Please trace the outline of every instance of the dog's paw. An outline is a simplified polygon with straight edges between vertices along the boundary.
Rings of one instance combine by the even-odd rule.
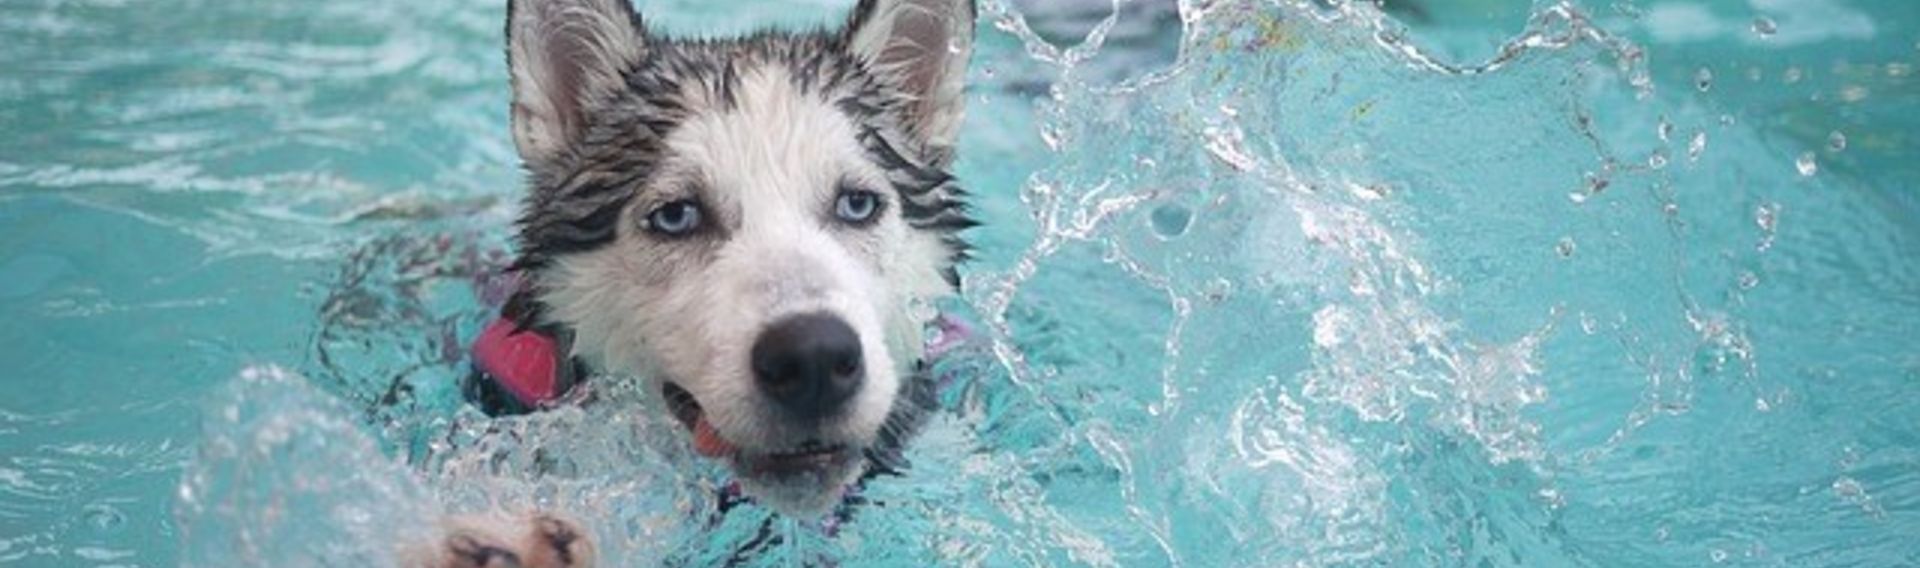
[[[448,523],[446,535],[437,550],[425,555],[425,561],[414,563],[418,566],[434,568],[589,568],[595,565],[595,550],[585,531],[572,522],[547,514],[536,514],[524,517],[468,517],[452,519]]]
[[[442,567],[447,568],[526,568],[521,556],[510,543],[492,540],[489,535],[465,532],[460,532],[448,536],[445,542]]]
[[[531,519],[531,530],[528,536],[530,548],[527,567],[532,568],[588,568],[594,564],[595,551],[590,540],[582,529],[570,521],[541,513]]]

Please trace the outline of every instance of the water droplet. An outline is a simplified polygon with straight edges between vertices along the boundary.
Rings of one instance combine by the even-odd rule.
[[[1832,489],[1839,495],[1843,497],[1853,497],[1861,495],[1865,493],[1864,488],[1860,485],[1858,481],[1848,476],[1843,475],[1836,479],[1832,485]]]
[[[1233,286],[1232,282],[1224,278],[1215,278],[1207,283],[1203,291],[1205,298],[1212,303],[1217,304],[1226,300],[1232,295],[1233,290]]]
[[[1697,89],[1702,92],[1707,92],[1711,89],[1714,77],[1713,73],[1710,68],[1702,67],[1696,72],[1695,81]]]
[[[1559,508],[1564,506],[1566,502],[1565,496],[1559,491],[1553,488],[1544,488],[1535,493],[1552,508]]]
[[[1351,194],[1360,199],[1367,201],[1373,201],[1381,199],[1388,195],[1389,191],[1388,186],[1377,184],[1353,184],[1349,183],[1347,188]]]
[[[1654,170],[1660,170],[1665,168],[1668,164],[1668,158],[1664,150],[1657,150],[1650,155],[1648,159],[1648,166]]]
[[[1561,258],[1570,258],[1576,253],[1576,242],[1570,237],[1562,237],[1555,246],[1555,251]]]
[[[1819,167],[1814,153],[1810,151],[1802,153],[1796,161],[1795,166],[1799,174],[1804,177],[1810,177],[1817,174]]]
[[[1592,335],[1598,332],[1598,322],[1589,313],[1582,311],[1579,316],[1579,325],[1583,333],[1587,335]]]
[[[1834,152],[1844,151],[1847,147],[1848,141],[1845,135],[1838,131],[1833,131],[1829,136],[1829,149]]]
[[[1755,18],[1751,27],[1752,31],[1763,38],[1769,38],[1775,34],[1778,30],[1776,22],[1767,16],[1762,15]]]
[[[1694,133],[1689,142],[1687,152],[1688,157],[1690,162],[1698,162],[1707,146],[1708,139],[1705,131],[1701,130]]]
[[[1783,81],[1787,84],[1794,84],[1800,82],[1804,77],[1804,72],[1801,68],[1797,67],[1789,67],[1783,74]]]
[[[1841,457],[1838,463],[1842,468],[1851,468],[1859,464],[1860,457],[1859,452],[1851,445],[1846,445],[1841,448]]]
[[[1756,208],[1755,217],[1755,223],[1762,231],[1770,234],[1775,232],[1777,223],[1778,209],[1778,205],[1770,203],[1763,203]]]
[[[1150,215],[1150,222],[1155,234],[1164,239],[1171,239],[1184,235],[1189,228],[1192,218],[1192,211],[1182,205],[1164,205],[1153,210]]]
[[[1757,397],[1755,400],[1755,409],[1760,412],[1770,412],[1772,409],[1772,405],[1762,397]]]
[[[1715,549],[1710,550],[1710,557],[1712,562],[1717,564],[1726,562],[1729,557],[1729,553],[1721,549]]]
[[[1767,252],[1773,244],[1775,237],[1779,206],[1771,203],[1763,203],[1755,209],[1755,222],[1762,232],[1762,237],[1755,249],[1760,252]]]
[[[1657,132],[1659,140],[1664,143],[1669,141],[1671,135],[1674,129],[1673,124],[1663,115],[1658,123]]]
[[[1575,204],[1580,204],[1585,202],[1589,196],[1584,192],[1575,191],[1568,194],[1568,198]]]
[[[1049,125],[1040,127],[1039,132],[1043,142],[1051,151],[1058,152],[1061,148],[1063,141],[1059,132],[1053,126]]]
[[[1738,276],[1737,283],[1738,287],[1742,290],[1752,290],[1760,284],[1760,279],[1758,275],[1751,271],[1744,271]]]

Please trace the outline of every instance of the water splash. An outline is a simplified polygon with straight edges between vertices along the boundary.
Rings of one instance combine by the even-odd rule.
[[[397,534],[445,512],[558,508],[586,517],[613,557],[701,564],[738,556],[760,561],[1142,565],[1673,563],[1761,551],[1822,551],[1825,544],[1741,542],[1723,526],[1765,516],[1764,535],[1814,533],[1835,501],[1860,511],[1896,502],[1870,468],[1839,475],[1826,463],[1792,471],[1820,504],[1784,503],[1759,515],[1675,497],[1682,485],[1743,478],[1727,469],[1770,447],[1766,420],[1807,420],[1799,347],[1780,340],[1780,325],[1822,315],[1778,312],[1797,282],[1785,267],[1896,259],[1909,241],[1878,241],[1858,258],[1829,256],[1814,216],[1839,214],[1805,197],[1831,175],[1791,185],[1780,155],[1731,121],[1684,102],[1709,88],[1658,90],[1647,52],[1573,2],[1542,2],[1524,28],[1483,61],[1452,61],[1370,2],[1182,0],[1174,64],[1118,77],[1093,72],[1133,13],[1119,0],[1071,46],[1046,40],[1013,4],[983,2],[985,63],[1008,81],[981,96],[983,108],[1030,110],[1033,124],[975,126],[969,140],[1031,135],[968,152],[962,174],[1009,184],[977,189],[994,224],[966,281],[967,302],[991,336],[911,455],[913,474],[867,487],[872,507],[835,529],[778,519],[759,509],[717,513],[720,478],[690,459],[667,427],[647,422],[649,397],[610,386],[611,405],[494,421],[461,412],[446,387],[459,362],[444,352],[476,319],[473,254],[448,252],[417,236],[369,246],[371,278],[331,284],[325,330],[315,344],[341,365],[314,373],[331,395],[367,403],[400,392],[364,424],[341,418],[356,412],[266,370],[239,379],[238,414],[217,416],[181,507],[194,557],[213,562],[237,534],[264,558],[305,559],[335,548],[378,561],[365,535]],[[286,469],[286,464],[382,463],[346,480],[392,497],[395,516],[369,519],[361,502]],[[278,496],[337,525],[263,532],[260,504],[277,496],[235,479],[280,479],[302,490]],[[308,458],[287,453],[310,439],[291,430],[346,440]],[[1878,287],[1903,291],[1911,273],[1892,261]],[[1859,207],[1846,216],[1882,228],[1885,219]],[[1645,519],[1658,518],[1659,538],[1645,539]]]

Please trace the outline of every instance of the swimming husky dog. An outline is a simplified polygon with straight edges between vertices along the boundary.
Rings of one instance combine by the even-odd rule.
[[[958,288],[955,266],[967,253],[958,233],[972,224],[951,174],[975,17],[974,0],[859,0],[843,29],[808,33],[764,32],[737,39],[676,40],[648,31],[626,0],[509,0],[507,28],[513,138],[530,178],[516,267],[525,281],[513,318],[519,326],[559,339],[570,357],[597,373],[642,377],[687,428],[699,454],[724,461],[747,495],[787,515],[814,516],[838,506],[847,487],[873,468],[888,468],[931,396],[922,358],[922,329],[936,316],[930,302]],[[539,516],[510,522],[459,523],[442,554],[448,565],[479,565],[511,559],[526,565],[577,565],[590,562],[590,545],[567,523]]]

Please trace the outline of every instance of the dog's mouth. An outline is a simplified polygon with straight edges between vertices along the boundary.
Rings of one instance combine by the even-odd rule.
[[[739,449],[720,434],[706,418],[704,411],[692,394],[668,381],[663,387],[663,397],[672,415],[687,428],[693,436],[694,448],[700,455],[711,458],[723,458],[736,454]]]
[[[702,456],[717,459],[732,459],[739,474],[776,480],[817,477],[851,466],[860,453],[847,444],[810,440],[795,446],[771,450],[742,448],[726,438],[707,420],[704,410],[690,392],[671,382],[664,382],[662,393],[670,412],[691,433],[694,450]]]

